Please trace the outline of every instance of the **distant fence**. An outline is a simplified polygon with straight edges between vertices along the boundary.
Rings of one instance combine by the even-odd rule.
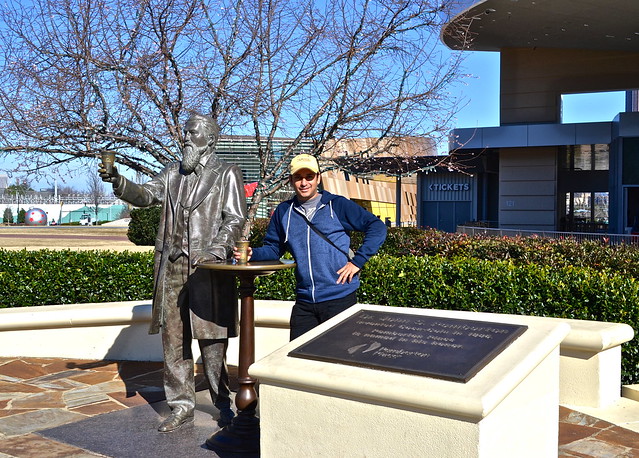
[[[592,233],[572,232],[544,231],[539,231],[512,229],[502,229],[481,227],[463,226],[457,226],[457,232],[473,236],[504,237],[530,237],[534,236],[557,239],[588,240],[604,242],[610,244],[639,244],[639,235],[621,234]]]
[[[86,204],[95,205],[95,197],[86,194],[52,195],[39,195],[36,193],[27,193],[19,196],[4,194],[0,194],[0,204],[16,205],[20,204],[25,206],[43,204],[57,204],[61,203],[68,204]],[[123,202],[113,195],[98,196],[98,203],[101,205],[122,204]]]

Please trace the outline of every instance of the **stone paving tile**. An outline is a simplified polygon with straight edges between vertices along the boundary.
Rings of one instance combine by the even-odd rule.
[[[81,373],[96,372],[108,372],[114,374],[118,374],[118,369],[123,362],[111,361],[80,361],[66,360],[65,365],[66,369],[74,369]]]
[[[130,389],[125,392],[113,392],[109,393],[110,397],[126,405],[138,405],[141,403],[150,403],[165,400],[164,390],[159,387],[154,388],[152,387],[147,387],[137,390],[132,390]]]
[[[587,458],[634,458],[639,457],[639,455],[635,454],[629,447],[623,447],[601,441],[594,438],[585,438],[573,443],[568,447],[560,447],[560,452],[569,454],[561,454],[562,457],[571,456]]]
[[[47,380],[29,381],[29,383],[39,387],[46,390],[55,390],[64,391],[76,388],[79,388],[87,386],[86,384],[72,380],[68,378],[61,378],[63,379]]]
[[[44,429],[51,428],[87,418],[87,416],[77,413],[70,412],[64,409],[44,409],[42,410],[32,411],[7,417],[0,418],[0,432],[6,436],[14,436],[21,435]]]
[[[111,392],[122,391],[127,392],[129,383],[119,379],[116,379],[111,381],[105,382],[95,385],[95,389],[99,390],[105,393]]]
[[[19,382],[12,382],[0,381],[0,393],[33,393],[46,391],[44,389],[36,386]]]
[[[161,381],[156,384],[140,381],[134,381],[132,382],[128,382],[122,387],[122,391],[124,391],[129,394],[133,394],[138,393],[142,394],[159,392],[163,393],[164,392]],[[104,391],[110,391],[112,390],[104,389]],[[105,385],[111,387],[113,385]]]
[[[569,409],[563,406],[560,406],[559,414],[559,418],[560,422],[578,425],[586,426],[590,426],[596,428],[602,429],[610,426],[610,423],[604,421],[586,414]]]
[[[44,382],[57,381],[63,379],[72,378],[74,375],[78,375],[78,371],[71,369],[72,370],[67,370],[60,372],[50,373],[46,375],[35,378],[29,379],[29,383],[37,384]]]
[[[71,369],[82,370],[82,368],[76,367],[77,361],[68,359],[60,358],[34,358],[34,363],[40,364],[46,369],[48,373],[56,373]]]
[[[68,457],[79,458],[97,457],[101,456],[70,445],[47,439],[35,434],[29,434],[12,438],[0,442],[0,452],[8,454],[4,456],[23,458],[39,458],[43,457],[52,458],[64,458]]]
[[[38,409],[23,409],[17,410],[7,409],[5,410],[0,410],[0,418],[6,417],[23,413],[32,412],[30,411],[40,410]],[[0,434],[1,436],[1,431]]]
[[[577,425],[566,423],[562,423],[564,424],[560,424],[559,431],[559,444],[566,444],[589,437],[596,433],[600,431],[598,428],[588,427],[590,426]]]
[[[118,377],[117,373],[110,372],[104,371],[82,371],[68,378],[78,382],[89,385],[94,385],[105,382],[113,381],[117,377]]]
[[[624,448],[630,444],[634,444],[634,447],[630,447],[636,452],[635,456],[639,457],[639,433],[623,428],[616,426],[611,427],[603,430],[595,436],[598,439],[612,445],[617,445]]]
[[[92,416],[124,409],[128,407],[114,401],[110,400],[109,401],[101,402],[94,404],[82,406],[75,408],[69,409],[73,412],[77,412],[85,415]]]
[[[119,376],[124,379],[131,379],[142,376],[145,377],[149,376],[150,374],[154,374],[153,378],[157,377],[158,380],[162,381],[163,371],[163,363],[151,362],[123,362],[119,365],[118,370]]]
[[[11,406],[12,409],[35,409],[62,408],[66,407],[65,403],[63,400],[63,393],[59,391],[57,392],[49,392],[39,393],[28,396],[12,401]]]
[[[605,421],[580,412],[573,411],[564,407],[560,407],[559,440],[559,458],[571,458],[575,457],[584,458],[639,458],[639,433],[617,426]]]
[[[82,361],[46,358],[29,358],[24,361],[18,358],[0,358],[0,458],[17,456],[21,458],[60,456],[72,456],[78,458],[85,456],[98,456],[85,451],[47,440],[31,433],[37,431],[63,425],[93,416],[124,409],[131,405],[147,404],[152,401],[163,400],[162,377],[163,365],[159,363],[147,363],[99,361]],[[143,396],[136,392],[144,392]]]
[[[68,408],[71,408],[93,404],[100,402],[108,401],[109,397],[97,386],[92,386],[84,388],[71,390],[64,392],[63,396],[64,402]]]
[[[47,371],[40,365],[36,364],[27,363],[21,360],[13,360],[15,361],[8,362],[2,365],[0,369],[3,375],[20,379],[25,380],[41,376],[46,375]]]
[[[147,404],[158,401],[164,399],[163,392],[155,397],[150,397],[148,398],[138,394],[131,395],[126,393],[120,392],[113,392],[108,395],[113,399],[127,407],[133,407],[141,405]]]
[[[125,383],[123,384],[122,389],[127,392],[131,393],[149,391],[163,390],[163,384],[162,379],[158,378],[140,376],[132,379],[127,379]]]

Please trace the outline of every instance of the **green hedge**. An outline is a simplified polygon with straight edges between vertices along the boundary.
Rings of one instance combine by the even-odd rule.
[[[449,258],[456,258],[460,257],[487,260],[509,260],[519,265],[532,263],[557,267],[580,266],[601,269],[609,268],[619,273],[627,274],[639,279],[639,244],[621,244],[611,245],[603,235],[600,240],[578,241],[571,239],[555,239],[536,237],[500,237],[470,236],[463,234],[442,232],[431,229],[407,228],[390,228],[385,242],[378,253],[394,256],[412,255],[417,256],[433,256]],[[362,239],[362,233],[353,233],[353,247],[360,246]]]
[[[152,253],[143,253],[99,251],[42,250],[32,251],[11,251],[0,249],[0,308],[79,303],[120,301],[149,299],[152,293],[153,273]]]
[[[154,206],[152,207],[132,209],[130,213],[131,218],[127,233],[129,240],[136,245],[149,246],[154,246],[155,244],[161,217],[161,206]]]

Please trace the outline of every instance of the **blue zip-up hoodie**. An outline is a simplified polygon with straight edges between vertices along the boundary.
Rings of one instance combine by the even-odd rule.
[[[346,254],[349,252],[351,230],[361,231],[365,234],[363,242],[355,254],[351,262],[361,269],[371,256],[377,252],[386,238],[386,226],[380,219],[349,199],[323,191],[321,193],[320,204],[312,217],[312,223],[341,250],[337,249],[313,231],[304,220],[305,216],[296,208],[297,202],[296,197],[278,205],[269,223],[262,247],[253,248],[251,261],[279,259],[288,249],[294,257],[296,264],[296,293],[299,300],[314,303],[343,298],[357,290],[360,284],[359,275],[354,276],[350,283],[337,284],[338,272],[348,261]]]

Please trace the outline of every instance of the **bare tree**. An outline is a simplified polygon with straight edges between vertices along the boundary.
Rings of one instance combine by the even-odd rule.
[[[101,198],[105,195],[105,188],[104,190],[105,183],[101,179],[98,174],[90,174],[87,183],[87,190],[88,196],[93,207],[95,215],[95,219],[96,225],[99,220],[99,206]]]
[[[0,38],[4,48],[3,68],[6,72],[0,78],[0,92],[2,136],[2,152],[19,153],[21,170],[34,172],[49,167],[68,163],[74,159],[93,158],[103,149],[114,149],[121,152],[119,162],[147,175],[152,175],[164,164],[176,158],[178,144],[182,137],[179,122],[186,100],[183,91],[183,73],[190,73],[193,63],[181,48],[188,47],[188,33],[185,29],[192,19],[199,1],[112,1],[34,0],[31,5],[24,6],[14,1],[2,6],[3,26]],[[82,161],[81,167],[94,161]],[[194,98],[192,108],[198,107]]]
[[[104,149],[117,150],[119,162],[149,177],[177,157],[182,138],[181,126],[191,109],[216,116],[224,133],[254,136],[261,164],[261,180],[251,202],[250,216],[254,215],[261,200],[282,186],[287,164],[302,141],[313,141],[313,154],[320,156],[340,140],[364,137],[374,139],[362,154],[382,152],[405,136],[434,137],[446,133],[457,103],[446,90],[460,76],[460,55],[442,51],[438,34],[454,0],[342,0],[322,1],[294,0],[34,0],[27,7],[14,2],[1,5],[0,43],[4,52],[0,82],[0,153],[18,155],[20,170],[36,172],[95,156]],[[294,139],[284,150],[277,148],[277,137]]]

